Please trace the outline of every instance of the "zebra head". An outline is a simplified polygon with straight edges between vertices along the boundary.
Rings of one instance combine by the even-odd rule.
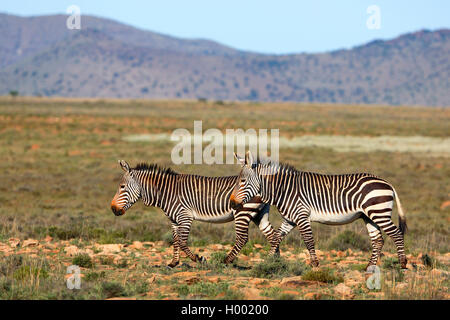
[[[119,163],[122,168],[125,172],[120,182],[118,190],[115,195],[111,202],[111,208],[114,214],[117,216],[123,215],[127,209],[131,207],[141,196],[141,187],[140,185],[133,176],[133,171],[125,160],[120,160]]]
[[[255,166],[253,163],[253,157],[250,151],[248,151],[245,156],[245,160],[241,158],[235,153],[235,157],[242,163],[242,168],[240,173],[236,180],[236,184],[232,193],[230,197],[231,206],[233,209],[237,209],[247,202],[259,193],[261,184],[260,178],[255,170]]]

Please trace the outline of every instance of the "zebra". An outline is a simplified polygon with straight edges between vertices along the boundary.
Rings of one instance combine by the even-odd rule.
[[[405,216],[397,193],[392,185],[380,178],[368,173],[363,173],[339,175],[327,175],[309,172],[298,171],[293,167],[286,164],[269,162],[262,162],[258,160],[254,163],[252,153],[248,151],[242,168],[230,199],[233,208],[243,205],[256,194],[260,195],[263,202],[276,206],[285,221],[277,231],[277,238],[280,243],[284,237],[294,227],[298,227],[310,255],[312,266],[318,266],[319,262],[315,253],[314,242],[311,226],[311,221],[332,225],[343,225],[362,218],[365,223],[371,240],[372,252],[367,268],[377,264],[384,242],[381,230],[392,238],[396,246],[399,260],[401,267],[405,270],[407,263],[404,248],[404,234],[407,228]],[[399,219],[399,227],[395,226],[391,219],[394,197],[397,204]]]
[[[124,171],[119,187],[111,203],[111,209],[116,216],[121,216],[140,198],[146,206],[154,206],[160,208],[171,221],[174,251],[172,260],[168,265],[171,269],[180,263],[180,249],[184,251],[193,262],[206,262],[204,258],[193,253],[187,246],[187,242],[192,222],[196,220],[213,223],[224,223],[234,221],[235,225],[236,238],[234,246],[225,259],[225,263],[231,263],[248,240],[248,231],[250,220],[256,224],[269,242],[275,244],[279,243],[276,239],[274,230],[268,218],[270,206],[261,202],[259,195],[251,198],[247,203],[236,210],[231,208],[229,198],[233,190],[237,176],[221,177],[209,177],[178,173],[169,168],[162,168],[155,164],[140,163],[133,169],[125,160],[119,160],[119,164]],[[279,255],[279,247],[271,247],[271,251]],[[245,159],[239,159],[242,163]]]

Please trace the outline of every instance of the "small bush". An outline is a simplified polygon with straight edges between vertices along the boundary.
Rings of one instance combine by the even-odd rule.
[[[295,299],[294,295],[285,293],[283,293],[281,288],[277,287],[271,287],[269,288],[264,290],[261,294],[263,296],[264,296],[277,300],[293,300]]]
[[[93,263],[91,257],[87,254],[77,254],[72,260],[72,264],[81,267],[87,268],[91,268],[93,267]]]
[[[432,269],[437,267],[440,266],[440,265],[435,258],[432,257],[427,254],[424,254],[421,258],[422,262],[427,268]]]
[[[242,248],[241,253],[242,254],[246,256],[248,256],[253,252],[254,246],[253,248],[253,243],[249,243],[251,242],[248,243]]]
[[[9,91],[9,94],[13,97],[14,97],[18,96],[19,92],[16,90],[13,90]]]
[[[100,256],[99,260],[100,262],[100,264],[105,265],[114,265],[114,259],[113,257],[105,256]]]
[[[302,262],[299,261],[289,262],[280,257],[273,256],[269,256],[262,262],[256,265],[251,271],[251,275],[255,277],[266,278],[271,278],[287,276],[291,275],[296,276],[301,275],[310,268]]]
[[[214,283],[204,282],[199,282],[195,284],[190,286],[184,284],[176,287],[177,292],[181,297],[185,297],[190,294],[194,295],[198,295],[211,298],[217,297],[220,293],[222,299],[231,300],[242,299],[243,295],[236,291],[229,288],[229,284],[225,282]]]
[[[117,268],[125,268],[129,265],[128,264],[127,260],[123,259],[121,259],[116,265]]]
[[[4,258],[2,258],[2,262],[0,265],[0,274],[6,276],[11,272],[14,272],[18,267],[22,266],[23,262],[23,257],[20,255],[12,255]]]
[[[103,271],[99,273],[95,272],[91,272],[87,273],[83,279],[87,281],[95,281],[100,279],[101,278],[105,278],[106,274],[105,271]]]
[[[368,240],[360,235],[350,230],[347,230],[334,237],[331,241],[329,245],[329,249],[344,251],[348,249],[352,249],[365,251],[370,249],[370,244]]]
[[[402,282],[404,279],[404,275],[399,262],[397,258],[389,257],[385,259],[384,260],[382,267],[385,269],[389,270],[393,279],[398,282]]]
[[[384,259],[382,266],[385,269],[395,269],[399,268],[399,263],[397,258],[389,257],[388,257]]]
[[[123,286],[118,283],[114,282],[103,282],[101,286],[101,291],[103,296],[107,298],[125,296],[125,290]]]
[[[323,268],[325,269],[315,270],[311,270],[305,273],[302,277],[303,280],[314,281],[316,281],[326,283],[331,283],[336,284],[344,281],[343,277],[341,276],[335,275],[334,272],[327,268]]]
[[[48,272],[45,268],[41,268],[25,265],[26,266],[22,266],[16,270],[15,271],[13,275],[14,279],[22,281],[27,279],[34,278],[40,278],[45,279],[49,276]]]
[[[207,267],[212,269],[213,271],[220,272],[226,267],[226,263],[225,265],[224,261],[227,255],[225,252],[213,252],[207,264]]]

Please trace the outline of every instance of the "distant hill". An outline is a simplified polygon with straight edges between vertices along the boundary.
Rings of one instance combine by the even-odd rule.
[[[67,16],[62,15],[31,17],[22,17],[0,14],[0,94],[6,94],[11,90],[17,90],[22,95],[82,97],[171,98],[204,98],[218,100],[290,101],[309,102],[323,102],[450,106],[450,30],[422,31],[403,35],[388,41],[377,40],[351,49],[315,54],[267,55],[241,51],[207,40],[185,40],[134,28],[111,20],[82,15],[82,30],[69,30],[65,27]]]

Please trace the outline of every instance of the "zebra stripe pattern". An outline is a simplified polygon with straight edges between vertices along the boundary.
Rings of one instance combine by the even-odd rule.
[[[384,243],[381,230],[392,238],[396,246],[401,267],[406,268],[407,261],[404,249],[404,233],[406,229],[406,219],[399,199],[394,188],[386,181],[373,175],[366,173],[339,175],[326,175],[299,171],[292,167],[284,164],[264,163],[258,162],[254,165],[252,154],[248,152],[236,186],[230,199],[233,206],[245,204],[254,194],[260,194],[262,201],[276,206],[285,220],[277,233],[277,241],[282,241],[283,237],[296,225],[300,232],[311,257],[311,261],[314,266],[318,266],[318,261],[314,247],[314,240],[311,228],[311,221],[334,225],[340,225],[349,223],[357,219],[364,219],[372,244],[372,254],[367,266],[376,265]],[[395,198],[399,214],[399,229],[392,221],[392,211]]]
[[[232,262],[248,240],[248,232],[250,220],[256,224],[270,243],[277,246],[272,248],[271,252],[278,253],[278,246],[279,242],[275,236],[275,232],[268,218],[270,206],[263,203],[258,196],[253,197],[244,205],[236,210],[231,208],[229,200],[238,176],[222,177],[208,177],[177,173],[169,169],[161,169],[157,165],[139,164],[136,168],[132,168],[124,161],[118,161],[125,172],[120,183],[119,188],[111,203],[111,208],[115,215],[122,215],[137,201],[141,198],[145,205],[161,208],[170,220],[172,225],[174,255],[170,267],[176,266],[180,260],[180,250],[184,251],[192,261],[203,261],[204,259],[195,254],[186,246],[192,222],[196,220],[215,223],[235,222],[236,236],[235,244],[225,260],[226,264]]]

